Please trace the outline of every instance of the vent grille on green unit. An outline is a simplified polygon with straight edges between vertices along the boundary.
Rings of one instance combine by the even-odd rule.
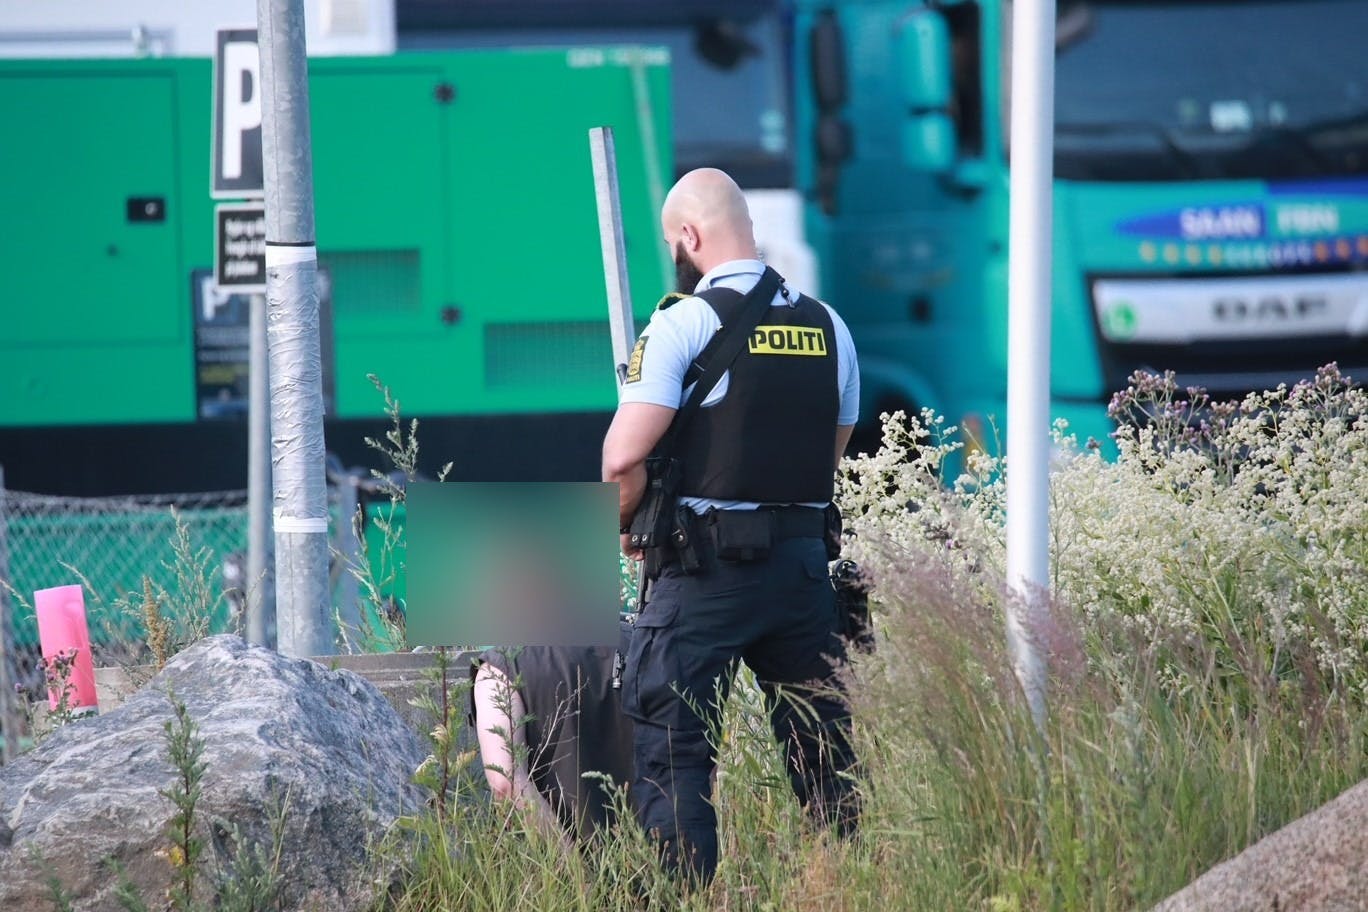
[[[322,252],[319,257],[320,266],[331,276],[333,309],[339,315],[359,315],[405,313],[417,313],[421,307],[421,285],[420,254],[417,249]]]
[[[607,321],[586,321],[507,323],[490,323],[485,326],[485,384],[488,389],[541,388],[608,382],[612,375],[611,340]]]

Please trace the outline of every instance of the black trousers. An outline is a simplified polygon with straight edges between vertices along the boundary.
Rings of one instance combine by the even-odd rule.
[[[852,781],[840,774],[854,765],[848,708],[833,671],[845,661],[845,644],[838,635],[834,592],[829,582],[824,543],[816,537],[778,541],[766,559],[753,562],[724,562],[705,551],[702,571],[686,576],[677,562],[667,562],[649,590],[648,600],[633,629],[623,675],[623,707],[634,720],[635,781],[631,792],[641,824],[660,844],[666,867],[704,883],[711,879],[717,864],[716,816],[711,801],[711,777],[717,758],[708,735],[720,716],[719,695],[726,697],[738,658],[750,666],[766,693],[774,734],[785,749],[789,780],[796,795],[816,822],[837,825],[843,833],[853,829],[858,811]],[[775,695],[781,690],[799,696],[813,712]]]

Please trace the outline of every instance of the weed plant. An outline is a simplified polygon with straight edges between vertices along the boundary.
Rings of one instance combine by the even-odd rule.
[[[356,580],[363,612],[359,630],[351,630],[339,621],[347,651],[376,652],[400,651],[406,648],[404,607],[393,594],[403,571],[405,559],[403,524],[406,484],[420,478],[419,464],[418,419],[403,420],[400,402],[376,375],[368,374],[368,379],[383,398],[389,426],[381,439],[366,437],[364,443],[392,465],[398,477],[372,468],[371,474],[379,492],[388,501],[368,520],[364,507],[360,506],[351,520],[360,551],[355,559],[335,553],[334,558],[346,561],[345,570]],[[438,470],[437,481],[445,481],[453,466],[449,461]],[[374,540],[367,535],[367,522],[373,523],[377,536]]]
[[[170,559],[161,563],[173,583],[167,588],[148,575],[143,576],[141,591],[108,592],[96,587],[80,569],[65,563],[61,565],[80,581],[87,599],[88,615],[98,617],[103,628],[97,639],[104,643],[96,657],[103,663],[120,665],[130,672],[139,665],[150,662],[159,670],[171,657],[213,632],[242,633],[240,619],[232,616],[228,591],[221,586],[219,556],[208,546],[196,544],[190,525],[174,506],[170,510],[174,526]],[[24,602],[26,610],[34,610]]]
[[[15,696],[30,746],[40,743],[60,727],[88,715],[88,711],[75,707],[76,688],[73,678],[77,655],[76,649],[68,649],[41,660],[40,667],[46,686],[46,695],[35,701],[21,685],[15,685]]]

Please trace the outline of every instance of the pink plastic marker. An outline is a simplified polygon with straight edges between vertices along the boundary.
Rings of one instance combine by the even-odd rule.
[[[41,648],[45,666],[52,670],[55,659],[72,660],[67,677],[67,708],[75,714],[84,714],[98,711],[92,656],[82,589],[81,585],[67,585],[35,591],[34,596]],[[55,711],[59,706],[60,694],[54,677],[49,686],[50,708]]]

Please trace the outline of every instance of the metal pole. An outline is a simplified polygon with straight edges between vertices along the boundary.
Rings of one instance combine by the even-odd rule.
[[[338,619],[346,636],[358,642],[361,629],[358,582],[351,569],[360,565],[360,545],[355,524],[355,520],[359,502],[359,489],[361,477],[354,469],[335,479],[338,493],[337,550],[344,561],[337,588]]]
[[[252,295],[250,303],[248,470],[248,547],[245,585],[247,604],[247,635],[250,642],[270,648],[276,648],[275,586],[271,518],[271,474],[270,397],[267,331],[267,303],[264,295]]]
[[[0,585],[0,725],[3,729],[3,737],[0,741],[0,764],[8,763],[18,755],[18,733],[19,715],[16,710],[14,646],[11,618],[11,601],[8,589]],[[8,558],[6,497],[3,466],[0,466],[0,581],[11,583]]]
[[[625,240],[621,212],[619,186],[612,127],[596,127],[589,130],[591,161],[595,185],[596,200],[616,378],[619,390],[626,380],[631,350],[635,343],[635,326],[625,254]],[[644,605],[649,584],[644,561],[639,561],[637,569],[637,611]]]
[[[1055,0],[1017,0],[1013,20],[1009,266],[1009,369],[1007,439],[1007,573],[1009,590],[1006,633],[1014,664],[1037,727],[1043,730],[1045,719],[1046,669],[1025,621],[1029,612],[1047,610],[1041,599],[1049,592],[1048,518],[1052,220],[1054,48]]]
[[[625,243],[622,225],[618,178],[612,129],[608,126],[589,129],[591,160],[595,185],[597,210],[609,312],[609,321],[615,367],[619,386],[625,379],[630,352],[635,340],[635,327],[625,253]]]
[[[266,204],[267,326],[269,353],[278,637],[280,652],[298,657],[330,654],[334,650],[328,581],[328,523],[314,213],[305,30],[302,0],[258,0],[258,29],[261,67],[263,164]]]

